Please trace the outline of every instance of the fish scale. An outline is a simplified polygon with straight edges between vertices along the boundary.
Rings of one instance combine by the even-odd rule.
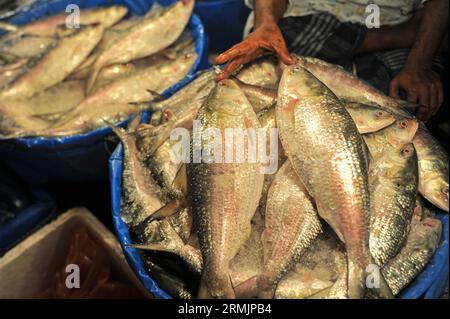
[[[250,234],[251,226],[251,220],[256,210],[261,194],[264,178],[257,163],[203,163],[189,163],[187,169],[189,184],[189,193],[195,218],[199,240],[205,266],[202,279],[199,297],[234,298],[235,296],[228,273],[231,261]],[[243,93],[233,81],[226,80],[219,83],[213,90],[199,111],[198,118],[202,124],[202,131],[208,128],[218,128],[223,134],[224,128],[240,128],[245,129],[251,127],[256,129],[260,127],[257,117],[250,104]],[[203,136],[202,141],[202,148],[213,146],[208,144],[211,140]]]
[[[262,235],[262,239],[264,250],[264,271],[258,280],[259,294],[259,298],[273,298],[276,286],[280,280],[294,265],[321,231],[321,226],[314,203],[293,169],[290,162],[286,161],[280,169],[270,187],[268,195],[266,212],[265,217],[265,228]]]
[[[351,117],[333,93],[309,72],[299,66],[290,66],[285,69],[280,82],[276,115],[282,144],[295,170],[320,208],[319,213],[325,211],[332,220],[331,226],[343,235],[346,245],[349,268],[348,293],[350,298],[360,298],[364,296],[365,269],[371,262],[368,241],[369,237],[367,227],[370,205],[367,170],[362,140]],[[382,294],[389,298],[389,292],[383,289]]]
[[[92,26],[86,26],[80,29],[73,34],[63,38],[53,47],[46,52],[27,72],[17,78],[0,91],[0,99],[17,98],[23,98],[30,97],[36,93],[44,90],[60,82],[70,74],[88,55],[94,48],[101,38],[104,30],[101,25],[94,25]],[[72,57],[67,60],[67,56]]]
[[[94,63],[89,76],[87,80],[86,87],[87,92],[90,92],[93,87],[99,73],[103,67],[117,63],[124,63],[144,57],[149,56],[164,49],[174,42],[181,34],[188,22],[192,12],[195,1],[191,0],[185,3],[178,2],[160,14],[153,17],[148,17],[126,29],[115,42],[98,55]],[[147,40],[152,39],[150,46]]]
[[[413,140],[414,146],[416,147],[419,164],[419,192],[429,201],[441,209],[445,210],[447,213],[449,210],[449,160],[448,155],[445,150],[435,138],[431,134],[423,123],[420,122],[418,131]]]
[[[400,150],[393,150],[385,155],[379,160],[372,162],[369,173],[371,201],[370,232],[370,237],[369,244],[371,253],[377,263],[381,268],[387,262],[395,256],[402,246],[407,237],[409,230],[416,202],[418,183],[418,173],[417,156],[413,145],[409,142]]]

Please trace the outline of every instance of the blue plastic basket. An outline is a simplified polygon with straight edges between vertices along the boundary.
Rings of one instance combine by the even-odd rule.
[[[123,147],[119,144],[109,160],[109,167],[111,194],[113,220],[118,238],[128,261],[148,291],[157,297],[165,299],[171,298],[165,291],[160,288],[147,272],[138,250],[129,246],[132,244],[130,233],[128,227],[123,221],[120,216],[122,188]],[[436,216],[441,220],[443,229],[440,244],[430,262],[418,277],[399,294],[398,298],[403,299],[418,299],[420,298],[433,299],[439,298],[445,288],[448,287],[449,263],[449,216],[445,213],[440,213]],[[149,116],[146,114],[142,121],[148,121]]]
[[[87,133],[61,138],[23,138],[0,141],[0,154],[11,167],[20,174],[22,178],[32,184],[41,184],[49,182],[85,182],[99,180],[106,180],[108,176],[107,162],[111,153],[105,138],[111,134],[111,128],[102,128]],[[10,23],[19,25],[27,23],[45,16],[64,12],[67,4],[77,4],[81,8],[88,8],[112,5],[122,5],[128,7],[130,15],[144,15],[155,1],[151,0],[49,0],[40,2],[9,20]],[[188,75],[181,81],[166,90],[162,95],[168,97],[189,81],[194,73],[202,67],[207,67],[207,39],[201,20],[193,13],[188,26],[196,43],[196,50],[198,57]],[[175,2],[175,0],[160,0],[161,4],[165,5]],[[118,125],[124,126],[129,121],[124,121]]]
[[[210,37],[210,47],[212,52],[220,53],[228,49],[242,40],[244,27],[248,16],[251,10],[245,5],[243,0],[197,0],[194,11],[202,20],[206,31]]]

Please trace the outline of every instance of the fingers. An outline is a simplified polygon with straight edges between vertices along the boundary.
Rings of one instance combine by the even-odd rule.
[[[417,118],[424,122],[427,122],[429,118],[428,113],[428,108],[423,106],[420,106],[417,111],[416,116]]]
[[[429,103],[431,110],[433,116],[437,111],[439,107],[439,97],[438,88],[436,84],[435,83],[431,83],[429,87],[430,90]]]
[[[281,61],[285,64],[290,65],[294,64],[295,62],[290,55],[284,42],[285,41],[281,41],[281,43],[273,47],[280,61]]]
[[[227,62],[251,50],[252,48],[244,41],[234,46],[228,50],[218,56],[215,60],[215,64],[222,64]]]
[[[397,99],[400,99],[399,92],[400,86],[398,81],[397,78],[395,78],[391,81],[389,89],[389,93],[390,97]]]
[[[416,98],[418,99],[420,105],[426,106],[429,108],[431,107],[430,100],[430,91],[428,86],[424,86],[419,89],[420,90],[419,93]],[[414,98],[414,94],[412,92],[411,97]],[[414,101],[409,101],[412,102]],[[409,97],[409,94],[408,95]]]
[[[221,73],[217,75],[215,79],[216,81],[220,81],[227,78],[243,64],[243,59],[241,58],[238,58],[234,59],[229,62]]]

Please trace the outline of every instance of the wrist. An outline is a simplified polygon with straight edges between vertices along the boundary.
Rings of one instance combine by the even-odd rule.
[[[255,20],[254,29],[263,28],[273,28],[273,27],[278,25],[277,22],[277,21],[273,15],[271,14],[264,14],[266,15],[262,15],[257,19]]]
[[[433,55],[429,56],[429,54],[426,54],[421,52],[417,52],[417,50],[412,49],[409,54],[407,59],[405,63],[405,67],[407,67],[411,69],[431,69],[432,65],[433,57]]]

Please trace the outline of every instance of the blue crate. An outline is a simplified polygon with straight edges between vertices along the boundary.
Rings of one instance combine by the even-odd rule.
[[[111,154],[106,138],[111,134],[111,128],[102,128],[87,133],[61,138],[46,138],[42,137],[30,138],[22,138],[0,141],[0,154],[11,167],[25,180],[32,184],[42,184],[50,182],[83,182],[107,180],[108,176],[108,159]],[[130,15],[144,15],[153,4],[154,0],[49,0],[40,2],[9,20],[10,23],[19,25],[27,23],[47,15],[51,15],[63,12],[68,4],[78,4],[82,9],[115,4],[128,7]],[[201,20],[193,13],[188,26],[196,43],[196,50],[198,57],[192,69],[184,79],[166,90],[162,95],[168,97],[189,81],[197,70],[207,67],[207,39]],[[166,5],[176,1],[161,0],[162,5]],[[129,121],[123,121],[120,126],[126,125]]]

